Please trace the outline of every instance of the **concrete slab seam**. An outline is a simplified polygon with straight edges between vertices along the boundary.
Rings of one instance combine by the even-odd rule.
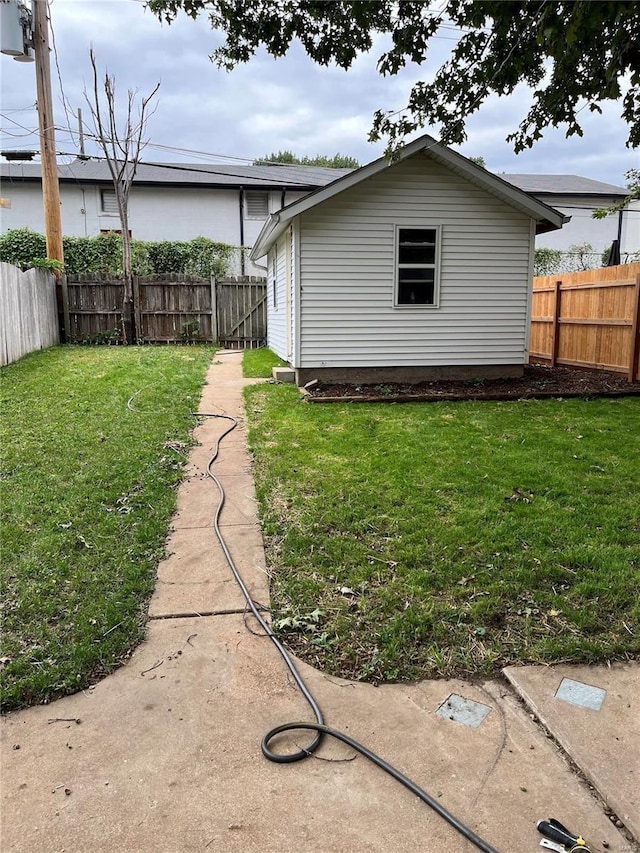
[[[574,760],[560,738],[555,735],[547,724],[544,717],[540,712],[535,702],[521,686],[513,682],[508,674],[503,670],[502,674],[506,681],[506,685],[534,723],[539,727],[549,741],[554,744],[557,751],[562,757],[574,775],[595,801],[605,816],[609,818],[620,832],[627,838],[631,845],[629,849],[633,850],[638,841],[619,816],[611,807],[605,795],[600,792],[595,780],[591,778],[590,774]]]

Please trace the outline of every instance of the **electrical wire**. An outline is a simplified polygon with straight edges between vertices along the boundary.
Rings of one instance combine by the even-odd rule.
[[[297,670],[291,657],[260,612],[249,591],[235,563],[219,527],[219,521],[226,495],[223,485],[213,471],[213,467],[219,455],[221,442],[238,426],[238,419],[226,414],[194,412],[194,417],[226,419],[230,424],[217,439],[206,469],[207,476],[214,481],[219,492],[219,499],[212,525],[229,567],[245,598],[247,605],[265,633],[274,644],[315,716],[315,722],[290,722],[279,725],[271,729],[262,737],[261,750],[266,759],[276,763],[290,763],[308,758],[320,745],[325,736],[330,736],[346,744],[392,777],[432,809],[451,826],[483,853],[500,853],[494,847],[475,833],[434,798],[391,764],[351,737],[325,724],[320,706]],[[300,730],[316,733],[309,745],[291,753],[277,753],[271,747],[271,741],[281,734]]]

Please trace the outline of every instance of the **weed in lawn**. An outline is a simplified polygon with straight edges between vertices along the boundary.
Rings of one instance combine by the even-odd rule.
[[[640,456],[640,407],[638,399],[443,403],[424,405],[311,406],[301,403],[295,387],[255,385],[246,391],[258,494],[272,577],[272,605],[276,621],[286,611],[311,614],[317,607],[325,613],[321,628],[333,642],[311,648],[305,633],[292,632],[288,639],[297,652],[337,674],[373,680],[451,675],[486,675],[511,662],[585,661],[624,658],[640,652],[640,556],[637,461]],[[341,595],[340,588],[351,589],[356,595]]]
[[[4,596],[1,683],[5,710],[49,699],[84,687],[117,666],[143,637],[147,602],[155,584],[155,568],[163,554],[168,521],[175,505],[175,486],[180,479],[182,458],[168,448],[185,448],[190,442],[190,434],[211,349],[203,347],[95,348],[67,346],[35,353],[2,370],[2,583]],[[126,406],[135,394],[135,412]]]

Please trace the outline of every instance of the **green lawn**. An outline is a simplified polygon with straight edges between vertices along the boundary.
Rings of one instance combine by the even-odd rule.
[[[91,683],[118,665],[143,636],[147,605],[155,580],[155,567],[163,554],[168,521],[175,506],[175,491],[195,420],[189,413],[197,409],[201,387],[214,350],[207,347],[64,347],[35,353],[0,371],[2,416],[0,438],[2,450],[1,503],[3,634],[0,648],[2,707],[6,710],[72,692]],[[134,412],[126,406],[132,395]]]
[[[242,364],[243,370],[243,376],[247,378],[272,378],[272,367],[284,366],[286,363],[266,347],[255,349],[249,349],[244,351]]]
[[[456,675],[487,675],[512,662],[591,662],[627,658],[640,652],[640,398],[386,405],[306,405],[292,386],[260,385],[246,389],[258,491],[271,570],[274,623],[298,653],[332,673],[374,681]]]

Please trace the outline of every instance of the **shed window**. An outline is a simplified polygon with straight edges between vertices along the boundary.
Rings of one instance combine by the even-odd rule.
[[[246,214],[247,218],[254,218],[265,219],[268,215],[268,203],[269,197],[267,192],[246,192],[245,196]]]
[[[110,215],[118,215],[118,207],[115,189],[103,189],[100,191],[101,199],[101,209],[102,213]]]
[[[436,307],[438,303],[438,282],[439,228],[397,227],[397,272],[396,305],[401,306],[427,306]]]

